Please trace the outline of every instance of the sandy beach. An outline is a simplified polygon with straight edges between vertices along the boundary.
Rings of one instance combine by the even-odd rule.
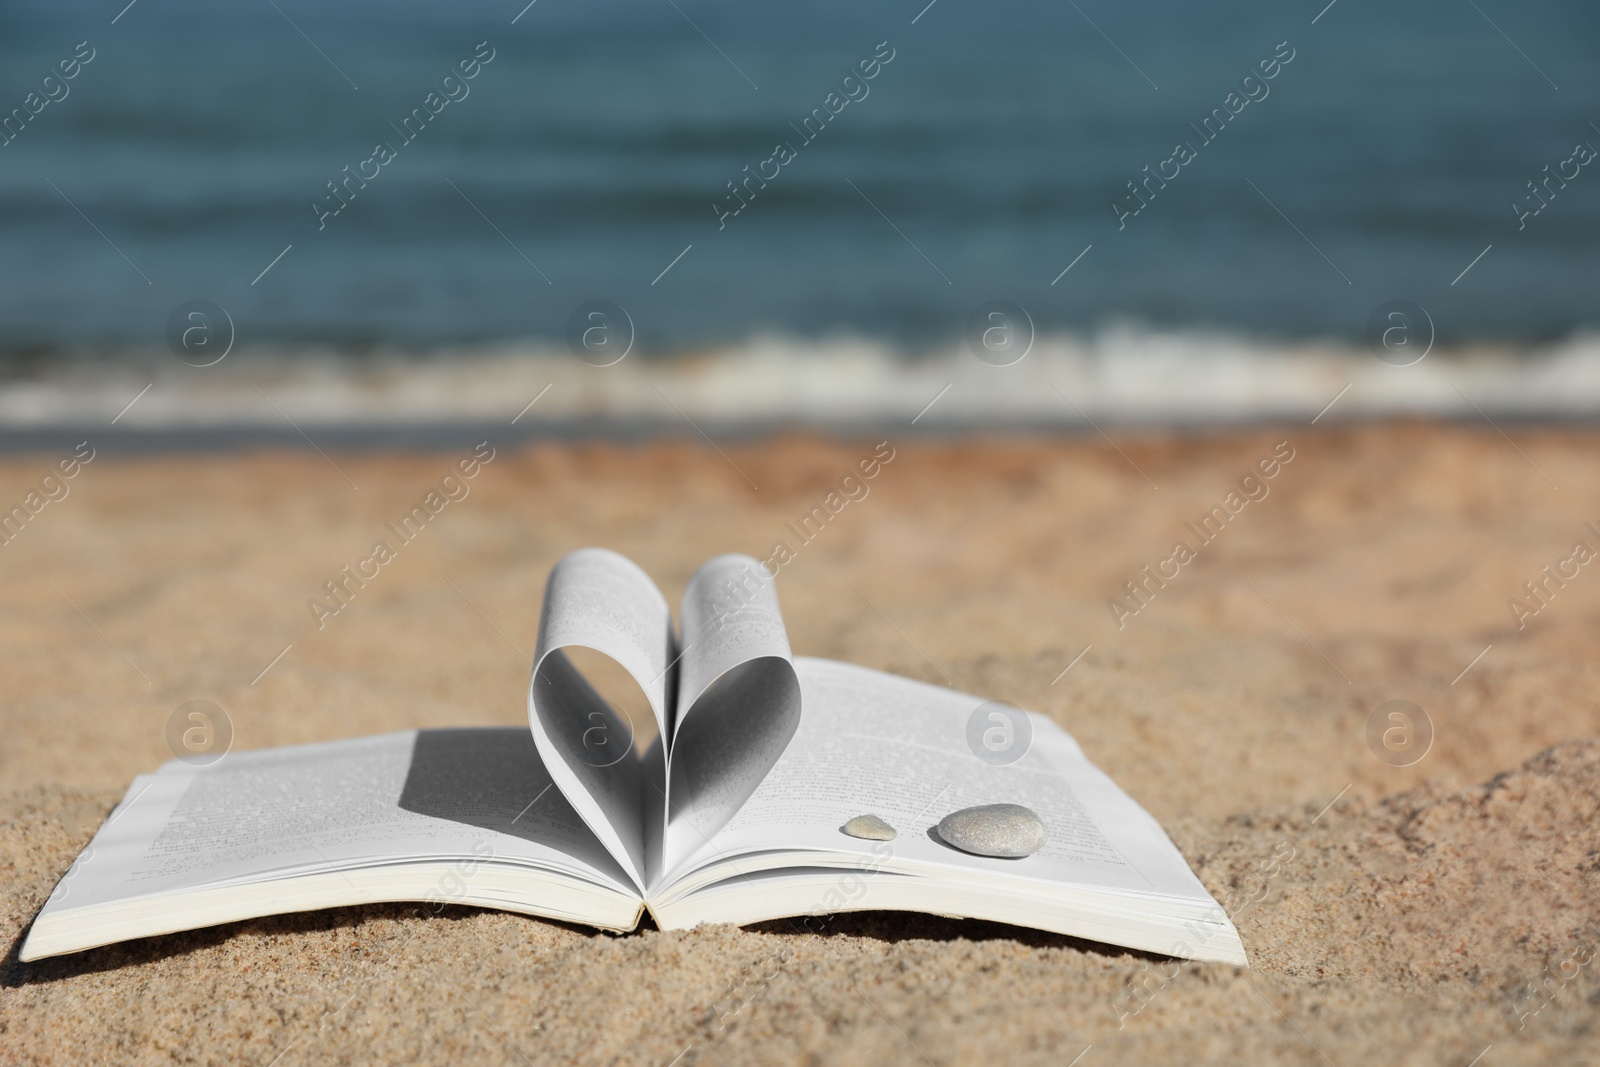
[[[1193,434],[1116,431],[1111,436],[887,438],[892,460],[807,541],[795,529],[883,439],[787,435],[710,447],[694,437],[635,444],[500,444],[414,454],[294,451],[122,458],[103,447],[1,549],[0,864],[0,1061],[29,1063],[166,1062],[809,1063],[1196,1063],[1504,1065],[1595,1062],[1600,924],[1593,817],[1600,808],[1600,706],[1593,700],[1600,575],[1574,547],[1600,548],[1599,434],[1583,428],[1494,429],[1482,422],[1272,427]],[[567,550],[603,544],[639,561],[674,603],[697,564],[720,551],[770,556],[787,546],[778,584],[793,648],[951,685],[1048,714],[1164,826],[1241,931],[1253,968],[1184,963],[994,924],[882,913],[836,917],[822,937],[779,924],[614,935],[464,907],[425,921],[398,904],[266,919],[22,964],[16,950],[34,914],[133,778],[168,760],[167,719],[184,700],[210,699],[228,712],[237,750],[427,726],[521,722],[545,572]],[[386,533],[467,455],[482,469],[410,542]],[[337,612],[314,612],[307,602],[386,538],[395,556]],[[0,506],[22,502],[72,451],[0,458]],[[1413,703],[1398,750],[1380,704]]]

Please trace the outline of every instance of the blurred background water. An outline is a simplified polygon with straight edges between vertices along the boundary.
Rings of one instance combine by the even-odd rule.
[[[1359,382],[1342,410],[1591,414],[1599,399],[1600,168],[1573,162],[1575,145],[1600,146],[1600,8],[1575,1],[1454,0],[1295,2],[829,0],[803,5],[695,0],[458,0],[338,0],[12,0],[0,9],[0,114],[12,116],[0,160],[0,378],[0,423],[109,418],[146,382],[168,377],[128,421],[275,419],[255,383],[276,370],[281,410],[324,419],[475,417],[506,393],[579,375],[545,402],[551,413],[768,418],[844,411],[914,414],[946,383],[991,372],[962,347],[969,315],[987,300],[1025,307],[1041,342],[1025,370],[957,388],[936,415],[1238,419],[1317,410],[1343,384]],[[1445,357],[1492,354],[1467,380],[1434,364],[1399,375],[1373,361],[1362,338],[1376,307],[1395,298],[1420,303]],[[168,317],[195,298],[223,307],[240,354],[212,378],[191,377],[165,353]],[[625,307],[636,336],[629,373],[598,377],[566,353],[569,318],[594,298]],[[1128,183],[1161,168],[1181,141],[1197,153],[1136,215]],[[360,169],[381,142],[397,153],[335,216],[328,184]],[[736,216],[728,185],[762,169],[780,142],[797,152]],[[408,142],[401,126],[429,95],[460,92]],[[801,124],[848,87],[857,96],[808,143]],[[1256,96],[1209,142],[1200,124],[1248,91]],[[863,59],[893,53],[866,86],[843,81]],[[65,58],[94,54],[68,83],[43,81]],[[493,53],[473,80],[444,84],[462,60]],[[1262,62],[1289,55],[1270,81],[1243,82]],[[719,362],[713,375],[686,378],[687,355]],[[388,359],[378,386],[359,375]],[[1081,410],[1060,403],[1065,380]],[[670,405],[658,385],[683,385]]]
[[[1443,340],[1550,341],[1595,324],[1600,175],[1585,169],[1520,231],[1512,204],[1581,140],[1599,146],[1600,10],[1588,3],[1425,0],[1398,5],[1247,0],[1048,3],[874,0],[796,5],[715,0],[539,0],[513,23],[524,1],[136,0],[11,0],[0,9],[0,106],[13,109],[82,40],[96,57],[0,154],[0,345],[15,353],[158,341],[172,308],[199,296],[226,306],[244,339],[432,347],[519,338],[559,339],[576,304],[600,296],[628,308],[647,352],[732,344],[763,330],[810,338],[845,332],[916,347],[959,332],[975,305],[999,297],[1026,306],[1040,330],[1092,331],[1121,320],[1162,328],[1218,328],[1280,338],[1359,337],[1374,305],[1397,296],[1426,305]],[[482,40],[495,60],[323,230],[311,206],[347,164],[354,168]],[[1182,140],[1283,40],[1296,57],[1149,206],[1120,229],[1110,205]],[[747,164],[753,168],[883,40],[896,58],[724,229],[713,208]],[[1454,287],[1450,281],[1491,242],[1494,248]],[[256,285],[250,282],[289,244],[294,246]]]

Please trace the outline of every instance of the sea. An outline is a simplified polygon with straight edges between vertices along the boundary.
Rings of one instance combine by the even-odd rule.
[[[822,0],[806,4],[719,0],[229,0],[7,0],[0,12],[0,425],[108,418],[144,382],[161,383],[124,421],[275,419],[256,393],[309,420],[477,418],[562,381],[528,418],[555,416],[859,419],[913,417],[947,384],[925,419],[1236,420],[1315,411],[1345,384],[1355,385],[1339,413],[1404,411],[1586,416],[1600,400],[1600,165],[1600,7],[1575,0],[1413,0],[1409,2]],[[208,367],[177,339],[191,323],[223,361]],[[582,349],[597,336],[623,357],[613,366]]]

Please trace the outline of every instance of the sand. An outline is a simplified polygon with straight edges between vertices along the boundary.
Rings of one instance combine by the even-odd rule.
[[[1600,526],[1592,431],[1405,425],[1299,427],[1196,436],[1113,433],[1115,439],[893,438],[894,460],[807,545],[789,531],[876,443],[793,436],[708,447],[693,441],[500,449],[456,501],[319,630],[306,603],[465,455],[258,454],[122,459],[103,450],[0,554],[0,639],[6,666],[0,732],[0,1061],[673,1063],[1284,1063],[1504,1064],[1600,1061],[1595,814],[1600,808],[1600,721],[1591,648],[1600,607],[1600,567],[1582,566],[1521,628],[1506,602]],[[602,543],[637,559],[675,600],[698,561],[729,549],[767,557],[780,539],[796,552],[779,577],[793,647],[1014,701],[1050,715],[1162,823],[1240,928],[1253,968],[1185,963],[1001,925],[882,913],[835,917],[821,936],[782,923],[620,936],[464,907],[425,921],[394,905],[271,918],[22,965],[16,947],[40,905],[134,775],[169,759],[165,725],[177,704],[203,697],[227,710],[239,749],[452,723],[519,723],[545,571],[565,550]],[[1188,529],[1284,440],[1295,456],[1204,546]],[[1431,745],[1395,754],[1367,740],[1372,710],[1396,698],[1416,703],[1433,727]],[[1182,538],[1199,551],[1135,615],[1106,603]],[[21,499],[56,456],[0,460],[0,502]]]

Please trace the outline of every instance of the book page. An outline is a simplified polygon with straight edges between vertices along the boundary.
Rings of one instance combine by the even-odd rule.
[[[673,870],[673,877],[724,858],[736,867],[739,853],[779,849],[813,849],[857,855],[877,865],[886,855],[986,876],[997,875],[1107,890],[1211,899],[1157,823],[1086,759],[1072,739],[1042,715],[1029,715],[1032,736],[1025,755],[1006,766],[987,761],[967,741],[974,711],[987,729],[986,701],[973,696],[842,663],[800,657],[795,662],[805,702],[801,725],[782,757],[735,816],[692,857]],[[999,859],[960,852],[941,840],[934,829],[944,815],[966,807],[997,803],[1017,803],[1034,810],[1048,829],[1047,843],[1025,859]],[[849,818],[870,812],[888,821],[899,834],[888,844],[851,838],[839,830]]]
[[[670,747],[668,805],[664,852],[667,864],[697,849],[739,809],[783,753],[801,720],[800,694],[772,576],[752,556],[726,555],[711,559],[698,570],[685,589],[682,605],[682,650],[677,704]]]
[[[655,585],[633,562],[610,550],[587,548],[568,554],[553,567],[546,586],[529,696],[530,727],[543,760],[557,786],[583,820],[629,874],[640,893],[659,864],[661,807],[666,788],[665,744],[670,695],[674,692],[675,644],[668,605]],[[634,724],[623,710],[607,702],[564,653],[567,648],[592,650],[612,659],[644,691],[654,722]],[[654,737],[655,742],[642,750],[633,742],[640,737]]]
[[[50,897],[46,912],[231,882],[249,882],[289,874],[431,860],[464,859],[535,866],[628,891],[628,878],[551,784],[527,730],[511,727],[409,731],[354,740],[231,753],[215,765],[200,767],[176,761],[139,778]]]

